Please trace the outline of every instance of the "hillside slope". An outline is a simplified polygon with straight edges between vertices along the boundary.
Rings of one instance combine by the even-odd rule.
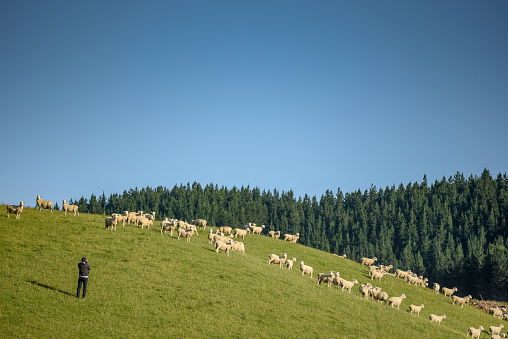
[[[464,337],[469,327],[499,325],[501,321],[469,306],[460,309],[442,295],[436,295],[429,289],[411,286],[395,277],[387,276],[373,286],[379,286],[391,296],[407,295],[399,310],[364,299],[359,295],[357,284],[351,294],[315,283],[318,272],[338,271],[348,280],[357,279],[360,283],[371,282],[367,269],[355,262],[297,244],[250,234],[245,238],[246,253],[216,254],[202,230],[188,242],[160,233],[159,221],[147,230],[132,225],[118,226],[117,232],[104,230],[104,216],[81,213],[79,217],[25,208],[19,220],[0,215],[0,289],[0,337],[177,337],[323,337],[327,336],[359,338],[414,337],[451,338]],[[83,255],[87,257],[92,267],[86,299],[76,299],[77,265]],[[298,260],[293,271],[281,270],[277,265],[267,265],[269,253],[280,254],[284,252]],[[302,276],[298,266],[300,260],[314,267],[314,277]],[[426,304],[419,317],[408,313],[408,305]],[[439,326],[427,319],[431,313],[448,316]]]

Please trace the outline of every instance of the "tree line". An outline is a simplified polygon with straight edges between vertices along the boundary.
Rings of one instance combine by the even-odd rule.
[[[315,196],[295,197],[293,191],[261,190],[257,187],[228,188],[210,184],[204,187],[199,183],[175,185],[171,190],[164,187],[125,190],[122,194],[100,195],[69,202],[79,206],[80,212],[103,214],[120,213],[125,210],[134,211],[156,212],[157,220],[166,217],[189,221],[198,218],[206,219],[210,225],[240,227],[250,222],[266,225],[266,229],[293,234],[300,233],[301,244],[340,255],[344,253],[350,258],[357,261],[362,257],[377,257],[380,264],[392,264],[396,268],[412,271],[429,278],[429,282],[439,282],[441,286],[458,287],[460,296],[470,294],[477,298],[508,301],[508,182],[506,174],[499,174],[494,179],[486,168],[481,175],[467,178],[460,173],[428,185],[426,175],[421,182],[378,189],[375,185],[366,190],[348,193],[327,191],[319,199]]]

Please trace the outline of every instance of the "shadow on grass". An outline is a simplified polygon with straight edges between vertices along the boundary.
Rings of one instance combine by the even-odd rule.
[[[76,295],[74,295],[68,292],[64,291],[61,290],[51,286],[49,286],[45,284],[40,283],[36,281],[31,281],[27,280],[27,282],[32,284],[33,285],[45,288],[51,290],[59,292],[67,295],[72,297]]]

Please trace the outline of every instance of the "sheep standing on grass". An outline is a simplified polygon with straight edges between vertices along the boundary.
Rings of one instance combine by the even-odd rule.
[[[229,256],[229,252],[232,246],[232,244],[233,240],[230,239],[226,244],[225,242],[218,240],[216,240],[215,245],[215,250],[217,254],[220,251],[218,250],[223,250],[227,256]]]
[[[399,307],[403,299],[407,297],[406,296],[405,294],[402,294],[398,297],[392,297],[389,299],[389,303],[390,303],[392,307],[397,306],[397,309],[399,309]]]
[[[235,238],[239,236],[243,237],[241,238],[244,239],[245,239],[245,237],[247,233],[247,229],[241,229],[237,228],[234,230],[235,236]]]
[[[500,334],[493,334],[491,335],[491,339],[501,339],[506,338],[506,334],[504,333]]]
[[[280,235],[280,231],[269,231],[268,233],[269,237],[270,237],[274,238],[279,239]]]
[[[468,336],[471,334],[472,338],[480,338],[481,332],[482,331],[484,330],[483,326],[479,326],[479,328],[470,327],[467,333],[467,337]]]
[[[224,233],[222,234],[228,235],[232,233],[232,228],[228,226],[220,226],[219,228],[219,232]]]
[[[65,216],[67,212],[68,211],[72,213],[73,211],[74,215],[75,217],[77,213],[78,217],[79,216],[78,207],[77,205],[68,205],[66,200],[62,200],[63,204],[62,208],[65,213],[64,212]]]
[[[192,224],[198,227],[201,226],[203,227],[203,231],[204,230],[206,229],[207,221],[204,219],[195,219],[197,220],[192,220],[191,223]]]
[[[497,307],[493,307],[489,309],[489,313],[498,318],[502,318],[503,316],[503,311]]]
[[[117,222],[119,223],[122,222],[122,225],[125,226],[125,221],[129,220],[128,219],[128,215],[129,213],[128,211],[124,211],[124,214],[120,214],[114,213],[112,215],[113,218],[116,214],[117,218]]]
[[[440,316],[438,316],[434,314],[430,314],[429,318],[432,322],[436,322],[436,323],[440,324],[442,320],[446,318],[446,315],[444,314]]]
[[[180,237],[185,237],[187,240],[187,242],[190,242],[190,238],[191,238],[195,231],[195,228],[188,229],[179,227],[177,230],[178,235],[177,239],[180,240]]]
[[[269,256],[269,260],[268,264],[270,265],[271,263],[278,264],[279,264],[280,268],[282,268],[287,258],[287,254],[283,252],[282,256],[279,256],[275,254],[270,254]]]
[[[489,332],[492,334],[500,334],[502,329],[503,327],[504,329],[504,325],[502,323],[498,326],[490,326],[489,328]]]
[[[140,217],[138,221],[138,226],[141,226],[142,230],[145,227],[147,227],[148,230],[151,223],[152,223],[151,220],[145,217]]]
[[[237,252],[245,253],[245,246],[243,242],[235,241],[233,241],[232,244],[232,250],[239,251]]]
[[[167,218],[165,218],[161,223],[161,234],[166,232],[169,231],[170,231],[170,235],[172,236],[174,231],[176,227],[176,224],[172,221],[171,221]]]
[[[378,279],[378,281],[379,283],[381,279],[386,273],[379,271],[373,271],[371,274],[371,280]]]
[[[42,200],[40,195],[37,195],[36,201],[36,205],[40,212],[43,209],[50,209],[52,214],[53,210],[53,202],[44,200]]]
[[[395,273],[395,275],[399,278],[403,279],[407,277],[408,275],[412,273],[411,270],[405,271],[403,271],[399,269],[397,269]]]
[[[109,230],[109,227],[111,227],[111,231],[112,231],[114,227],[116,233],[116,228],[118,220],[116,215],[114,216],[110,218],[105,218],[105,229],[108,230]]]
[[[466,305],[472,297],[473,296],[469,295],[468,296],[461,298],[457,296],[452,296],[452,304],[455,305],[455,303],[459,304],[461,307],[462,309],[465,303]]]
[[[448,297],[451,298],[452,294],[456,292],[457,291],[459,290],[455,287],[452,289],[444,287],[442,289],[443,294]]]
[[[215,240],[216,233],[215,235],[210,227],[208,235],[209,244],[212,244]]]
[[[294,257],[290,258],[292,259],[286,259],[285,266],[288,270],[292,270],[294,262],[296,262],[297,259]]]
[[[383,302],[388,305],[388,302],[389,298],[387,293],[383,291],[380,291],[374,294],[374,299],[378,302],[384,303]]]
[[[356,284],[358,284],[358,281],[355,279],[351,280],[353,281],[342,280],[340,283],[342,287],[342,291],[344,291],[344,289],[347,289],[350,294],[351,292],[352,287]]]
[[[20,216],[23,210],[23,204],[25,203],[24,201],[20,201],[20,205],[15,205],[11,204],[7,205],[7,216],[9,219],[9,213],[14,214],[15,212],[16,216],[16,219],[20,219]]]
[[[424,304],[422,304],[418,306],[412,304],[409,306],[411,315],[414,311],[419,317],[419,314],[422,308],[424,308]]]
[[[440,285],[438,283],[434,283],[433,288],[433,292],[434,290],[435,294],[439,294],[440,289]]]
[[[286,234],[284,234],[284,241],[288,241],[294,243],[296,243],[298,240],[300,236],[299,232],[298,234],[297,232],[296,235]]]
[[[335,272],[331,271],[329,271],[329,274],[320,273],[318,274],[317,283],[319,286],[321,283],[322,282],[327,283],[327,286],[330,287],[332,283],[335,278]]]
[[[364,265],[369,266],[373,265],[375,261],[379,260],[376,258],[378,257],[371,258],[373,259],[367,258],[363,257],[365,258],[361,258],[362,262],[362,266]]]
[[[368,283],[360,285],[359,289],[359,293],[365,297],[363,298],[368,298],[369,294],[369,291],[372,286],[370,283]]]
[[[312,278],[313,272],[313,268],[310,266],[304,264],[304,261],[301,261],[300,264],[300,269],[302,272],[302,276],[306,274],[309,274],[310,276],[310,278]]]
[[[265,225],[263,225],[259,227],[256,226],[252,227],[252,232],[253,234],[257,234],[260,235],[262,231],[265,227]]]

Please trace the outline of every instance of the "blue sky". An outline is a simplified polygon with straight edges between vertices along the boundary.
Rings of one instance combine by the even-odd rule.
[[[95,195],[117,193],[134,188],[180,185],[195,182],[231,187],[251,186],[265,190],[294,191],[297,196],[320,196],[327,190],[349,192],[421,181],[425,173],[429,182],[456,174],[480,175],[485,167],[494,175],[507,172],[508,80],[508,1],[498,1],[249,1],[4,1],[0,2],[0,110],[3,122],[0,140],[5,149],[0,167],[0,203],[16,203],[22,200],[33,207],[36,194],[57,202]]]

